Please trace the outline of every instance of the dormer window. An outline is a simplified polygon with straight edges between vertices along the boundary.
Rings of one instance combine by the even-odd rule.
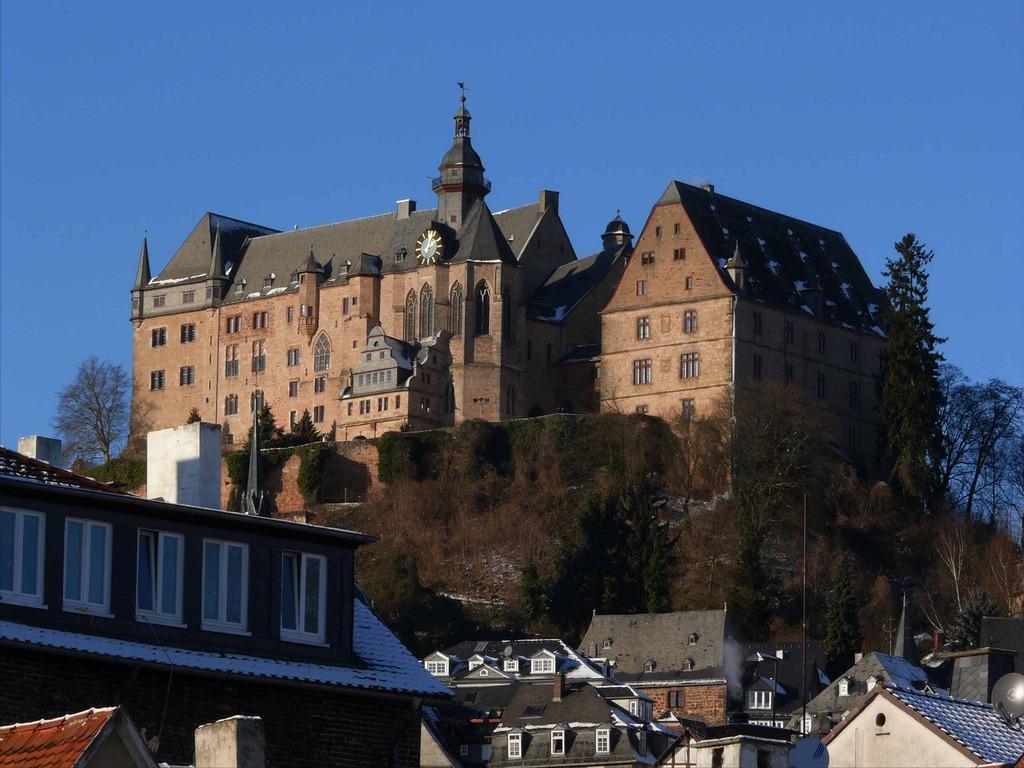
[[[688,645],[696,645],[698,641],[699,637],[696,632],[691,632],[688,637]]]
[[[554,663],[554,658],[547,656],[542,656],[531,659],[531,674],[551,674],[555,672]]]
[[[298,284],[299,280],[299,274],[297,270],[291,273],[289,281],[290,284]]]
[[[644,667],[644,671],[648,673],[653,672],[655,668],[656,664],[653,659],[648,659],[645,663]]]
[[[565,730],[560,728],[553,730],[551,733],[550,750],[551,755],[565,755]]]
[[[595,740],[596,754],[609,754],[611,747],[610,728],[605,727],[596,729],[596,736]]]
[[[876,686],[878,682],[878,678],[874,676],[870,676],[866,681],[867,691],[871,691]]]
[[[765,710],[771,709],[771,703],[772,695],[770,691],[751,691],[749,697],[749,709]]]
[[[476,655],[469,658],[468,663],[468,669],[471,671],[482,665],[483,661],[481,656]]]
[[[850,695],[849,686],[849,679],[845,678],[841,680],[840,679],[838,687],[839,691],[839,696],[845,697]]]
[[[690,658],[686,658],[683,663],[683,667],[684,671],[693,671],[695,664],[694,659]]]
[[[515,759],[522,759],[522,733],[509,733],[507,739],[507,757]]]
[[[628,706],[630,714],[635,716],[639,714],[639,701],[636,699],[630,699]]]
[[[604,640],[603,645],[603,649],[607,650],[611,648],[612,644],[612,639],[608,638]]]
[[[426,660],[425,667],[429,673],[434,676],[448,676],[448,660],[444,658],[439,659]]]
[[[518,661],[515,659],[505,659],[503,666],[504,671],[509,672],[509,671],[514,672],[518,671]]]
[[[272,288],[275,276],[272,272],[264,278],[263,285],[263,289],[266,290]]]

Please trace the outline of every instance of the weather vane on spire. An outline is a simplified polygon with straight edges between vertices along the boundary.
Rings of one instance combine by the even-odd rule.
[[[461,89],[460,101],[464,104],[466,100],[466,91],[468,90],[465,86],[464,82],[457,82],[457,86]]]

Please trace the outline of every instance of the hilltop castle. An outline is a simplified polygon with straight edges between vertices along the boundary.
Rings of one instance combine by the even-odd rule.
[[[454,138],[432,183],[438,206],[420,211],[413,200],[400,200],[390,213],[286,232],[207,212],[156,278],[151,275],[148,243],[144,239],[132,292],[134,403],[152,430],[183,423],[195,407],[204,421],[223,423],[228,441],[245,434],[257,404],[270,402],[279,422],[293,423],[308,409],[317,427],[340,440],[379,435],[391,430],[441,427],[471,419],[500,420],[548,413],[619,409],[664,416],[702,413],[721,392],[737,393],[766,379],[784,382],[824,402],[835,421],[834,440],[863,466],[877,461],[875,379],[884,340],[877,316],[882,299],[841,234],[676,181],[655,204],[634,248],[630,227],[618,215],[609,222],[595,254],[579,260],[559,216],[559,193],[542,189],[536,202],[493,213],[484,200],[492,188],[471,138],[471,117],[463,99],[454,117]]]

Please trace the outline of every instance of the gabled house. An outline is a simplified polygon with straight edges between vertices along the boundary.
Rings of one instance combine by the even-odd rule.
[[[729,686],[733,684],[736,697],[740,692],[741,649],[733,638],[725,611],[691,611],[658,614],[595,615],[578,648],[596,664],[607,663],[612,677],[618,682],[627,683],[652,698],[655,717],[670,713],[678,717],[697,718],[711,724],[725,723],[729,706]],[[727,671],[734,668],[734,680],[729,680]]]
[[[493,733],[490,767],[527,765],[539,767],[573,765],[599,766],[608,764],[634,766],[650,765],[674,735],[670,731],[632,716],[610,698],[604,696],[599,688],[584,682],[568,683],[561,673],[553,678],[551,685],[521,685],[506,707],[499,726]]]
[[[142,498],[112,491],[71,473],[57,473],[8,451],[0,451],[0,549],[14,554],[0,560],[0,723],[51,717],[89,706],[123,704],[149,735],[161,734],[156,759],[179,764],[190,760],[195,727],[237,712],[239,701],[265,724],[268,762],[283,768],[320,764],[363,766],[391,761],[396,766],[418,766],[420,705],[450,699],[448,688],[425,671],[363,600],[354,580],[355,549],[374,540],[357,532]],[[313,720],[294,715],[312,709],[341,728],[326,731]]]
[[[654,764],[664,768],[788,768],[790,752],[792,748],[791,732],[779,728],[743,723],[709,726],[693,721],[685,721],[678,734]]]
[[[856,706],[860,698],[882,686],[896,686],[906,690],[934,693],[947,693],[931,683],[924,669],[902,658],[878,652],[872,652],[865,655],[844,673],[839,676],[807,703],[805,720],[800,723],[800,707],[796,708],[789,719],[788,727],[808,733],[816,716],[822,716],[833,724],[837,723],[852,709]]]
[[[605,677],[601,665],[593,662],[558,639],[525,638],[517,639],[461,642],[443,651],[436,651],[423,658],[423,665],[428,671],[454,688],[470,685],[500,685],[515,681],[527,682],[548,681],[557,671],[572,679],[603,681]]]
[[[939,766],[943,768],[1004,767],[1019,765],[1024,753],[1024,733],[1012,726],[989,704],[886,685],[875,687],[823,740],[830,768],[907,768],[919,766]]]
[[[825,663],[824,649],[819,642],[808,642],[806,652],[806,676],[800,662],[803,657],[801,643],[743,643],[747,666],[744,676],[744,688],[742,710],[748,723],[766,726],[784,727],[790,719],[793,713],[801,708],[801,688],[806,685],[807,700],[812,699],[826,687],[830,682],[824,671]]]

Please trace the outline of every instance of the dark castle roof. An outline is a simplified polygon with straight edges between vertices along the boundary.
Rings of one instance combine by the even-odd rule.
[[[230,266],[224,303],[282,292],[296,286],[289,284],[291,274],[305,264],[311,253],[323,270],[326,284],[342,282],[355,275],[373,275],[412,270],[419,266],[415,256],[416,241],[425,228],[434,227],[445,235],[445,257],[451,263],[470,261],[518,264],[516,254],[535,228],[542,215],[538,202],[492,214],[483,200],[478,200],[471,208],[460,231],[456,233],[436,221],[437,209],[416,211],[402,220],[393,212],[329,224],[288,231],[280,231],[207,212],[159,275],[148,284],[152,287],[205,280],[209,272],[214,239],[219,227],[224,264]],[[264,290],[264,279],[272,273],[275,277],[273,287]]]
[[[880,334],[882,292],[873,285],[856,255],[841,233],[685,183],[673,181],[657,204],[681,203],[705,246],[728,282],[724,267],[736,251],[737,242],[741,256],[747,264],[747,286],[742,292],[750,298],[814,314],[805,294],[820,285],[824,318],[851,328]]]
[[[560,322],[599,284],[620,259],[624,259],[632,252],[632,247],[628,242],[620,245],[614,245],[588,257],[568,262],[557,267],[531,298],[528,307],[529,315],[535,319]]]

